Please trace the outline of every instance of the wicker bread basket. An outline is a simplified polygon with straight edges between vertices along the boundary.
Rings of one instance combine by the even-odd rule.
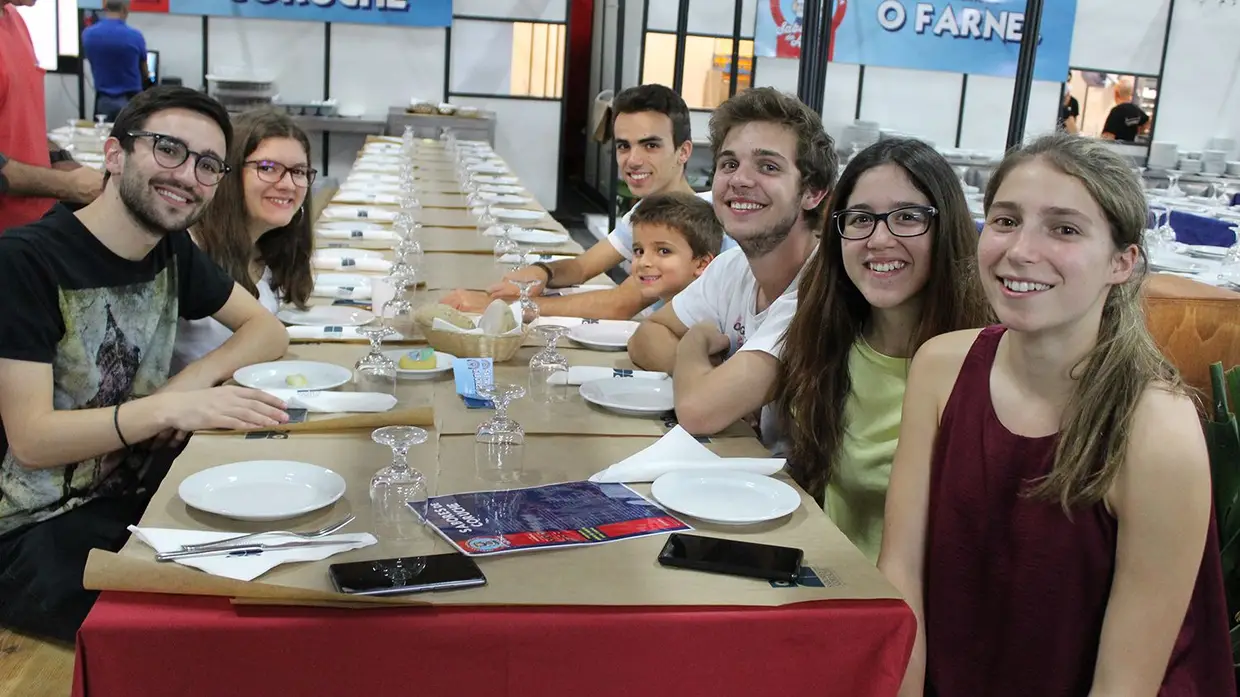
[[[437,330],[433,328],[431,323],[418,318],[416,323],[432,348],[439,352],[447,353],[460,358],[492,358],[494,362],[504,362],[512,359],[520,349],[525,340],[527,332],[502,336],[494,335],[469,334]]]

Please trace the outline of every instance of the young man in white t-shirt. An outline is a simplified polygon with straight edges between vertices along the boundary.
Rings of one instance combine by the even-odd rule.
[[[716,110],[709,126],[715,165],[713,192],[715,213],[740,248],[721,253],[699,278],[645,322],[629,342],[630,358],[640,368],[673,373],[677,420],[689,433],[713,434],[762,409],[771,399],[779,367],[784,332],[795,311],[797,284],[802,267],[817,246],[828,194],[839,168],[833,140],[825,133],[819,115],[795,98],[770,88],[757,88],[735,95]],[[772,445],[771,419],[763,418],[764,441]]]
[[[695,193],[685,178],[685,166],[692,152],[689,110],[680,95],[664,85],[651,84],[630,88],[619,93],[613,103],[613,129],[619,172],[634,195],[640,199],[657,194],[674,192]],[[463,311],[482,311],[494,298],[513,299],[517,297],[517,289],[509,280],[539,280],[543,285],[531,291],[531,295],[540,296],[548,289],[566,288],[582,284],[634,257],[630,212],[619,220],[611,233],[580,256],[570,259],[536,264],[508,275],[485,292],[456,290],[441,301]],[[543,316],[581,317],[603,319],[630,319],[657,301],[643,297],[636,279],[630,277],[616,288],[594,292],[535,298]],[[735,246],[735,242],[724,236],[723,251]],[[697,195],[710,203],[711,191]]]

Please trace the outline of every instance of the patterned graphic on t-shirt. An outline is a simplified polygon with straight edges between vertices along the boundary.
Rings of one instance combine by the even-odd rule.
[[[746,330],[743,317],[738,316],[734,322],[733,326],[733,330],[736,334],[735,346],[733,347],[732,352],[734,353],[739,350],[745,344],[746,336]]]
[[[114,406],[135,397],[150,395],[167,381],[178,318],[177,267],[171,263],[150,282],[126,286],[77,290],[60,289],[59,308],[65,329],[53,362],[53,405],[56,410],[90,409]],[[21,466],[9,448],[0,464],[0,533],[53,517],[97,497],[135,490],[147,460],[146,450],[138,448],[128,453],[121,451],[62,467],[34,469]]]

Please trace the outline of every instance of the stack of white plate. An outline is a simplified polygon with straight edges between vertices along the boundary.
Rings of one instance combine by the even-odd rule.
[[[1219,175],[1225,171],[1228,152],[1224,150],[1205,150],[1202,154],[1202,172],[1206,174]]]
[[[839,142],[844,149],[850,149],[854,143],[866,148],[880,139],[880,130],[878,122],[857,120],[853,124],[846,126],[843,130],[842,137]]]
[[[1179,158],[1178,147],[1177,143],[1161,142],[1156,141],[1150,146],[1147,164],[1148,168],[1153,169],[1174,169],[1177,165]]]
[[[1225,173],[1230,176],[1240,177],[1240,161],[1227,161]]]
[[[1199,159],[1191,159],[1186,157],[1180,159],[1178,169],[1184,173],[1197,174],[1202,172],[1203,162]]]
[[[1237,150],[1237,142],[1235,138],[1225,137],[1213,137],[1208,142],[1207,147],[1212,150],[1220,150],[1228,153],[1228,157],[1233,156]]]

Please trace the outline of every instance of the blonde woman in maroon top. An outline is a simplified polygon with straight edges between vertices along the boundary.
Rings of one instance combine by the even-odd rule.
[[[1096,141],[1058,133],[1011,152],[993,175],[985,194],[986,221],[977,250],[981,282],[1002,326],[946,334],[926,342],[912,361],[887,503],[879,566],[904,595],[919,619],[919,633],[900,695],[949,697],[1194,696],[1235,694],[1206,446],[1193,402],[1145,329],[1139,300],[1146,208],[1144,192],[1126,163]]]

